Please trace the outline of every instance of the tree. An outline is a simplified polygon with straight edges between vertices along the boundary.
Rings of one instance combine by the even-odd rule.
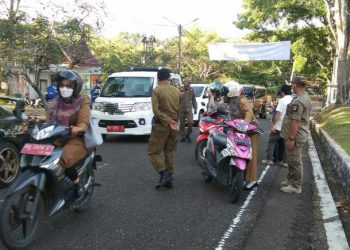
[[[82,54],[77,45],[81,39],[88,40],[93,30],[91,26],[84,23],[85,18],[89,17],[94,9],[86,3],[78,3],[82,1],[75,1],[76,7],[79,11],[79,18],[75,18],[71,11],[67,11],[61,6],[60,10],[55,12],[72,16],[66,20],[64,15],[60,17],[64,20],[60,22],[55,21],[51,21],[46,17],[42,15],[37,15],[31,18],[24,12],[20,10],[20,0],[10,0],[7,4],[2,0],[2,4],[7,7],[5,12],[1,13],[0,26],[0,49],[2,53],[0,55],[0,65],[1,73],[7,78],[11,86],[11,80],[14,81],[14,78],[23,77],[34,89],[47,107],[45,96],[40,90],[40,75],[43,70],[49,70],[49,64],[60,64],[67,58],[70,62],[70,67],[72,68],[81,61]],[[98,29],[102,25],[98,23]],[[34,73],[34,79],[30,76]]]
[[[336,78],[336,83],[338,84],[338,88],[337,103],[350,102],[349,69],[350,71],[350,45],[349,41],[350,31],[350,4],[349,0],[323,0],[327,8],[327,13],[328,25],[331,31],[332,36],[336,47],[336,53],[337,57],[336,60],[337,66],[335,74]]]
[[[239,16],[239,20],[235,24],[240,28],[245,28],[252,31],[247,37],[250,41],[261,42],[265,42],[283,40],[292,40],[292,48],[293,62],[281,62],[278,67],[283,70],[274,71],[275,74],[279,74],[284,76],[284,80],[289,80],[292,69],[292,64],[296,73],[321,82],[325,86],[327,82],[329,83],[331,79],[331,72],[332,64],[330,59],[334,52],[334,47],[329,38],[330,33],[327,27],[327,21],[325,17],[326,11],[322,2],[315,0],[244,0],[244,5],[246,12]]]

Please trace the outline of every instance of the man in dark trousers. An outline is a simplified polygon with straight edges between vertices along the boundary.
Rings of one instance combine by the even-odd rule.
[[[303,77],[294,77],[291,82],[293,91],[296,96],[292,99],[291,103],[287,107],[286,114],[282,124],[281,137],[286,141],[286,149],[288,168],[288,172],[287,179],[281,183],[280,191],[287,193],[302,193],[302,188],[303,174],[302,153],[303,147],[307,141],[309,129],[309,121],[311,109],[311,101],[305,89],[307,82]]]
[[[162,67],[158,72],[157,77],[158,75],[159,85],[152,91],[152,105],[154,116],[154,123],[152,127],[152,131],[148,146],[147,152],[154,168],[160,175],[159,183],[156,188],[164,187],[171,188],[172,186],[172,175],[174,171],[173,163],[174,161],[174,156],[176,148],[177,134],[177,123],[179,112],[179,108],[181,99],[181,95],[179,89],[171,85],[169,81],[171,70]],[[164,152],[164,163],[160,156],[160,155],[163,150]]]
[[[188,141],[188,142],[192,142],[190,136],[192,132],[193,120],[193,118],[192,107],[194,111],[194,114],[197,114],[197,104],[195,96],[195,93],[192,87],[191,88],[192,79],[188,77],[187,76],[184,80],[184,86],[182,89],[181,94],[182,96],[180,106],[180,142],[184,142],[186,137]],[[186,121],[187,123],[187,132],[186,129]]]

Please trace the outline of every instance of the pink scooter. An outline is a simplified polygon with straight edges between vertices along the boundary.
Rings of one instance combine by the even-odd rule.
[[[226,120],[221,124],[216,124],[209,132],[206,146],[203,150],[198,160],[199,164],[203,170],[203,175],[206,182],[210,182],[214,179],[223,185],[230,186],[230,201],[233,203],[237,202],[243,189],[244,173],[249,161],[252,157],[252,145],[251,140],[248,134],[253,133],[262,133],[262,130],[253,124],[249,123],[244,120],[238,119],[233,120]]]

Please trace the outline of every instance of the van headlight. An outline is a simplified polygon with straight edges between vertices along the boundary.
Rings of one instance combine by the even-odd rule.
[[[102,103],[96,102],[92,104],[92,109],[99,111],[102,111],[103,110],[103,106]]]
[[[143,102],[141,103],[136,103],[134,104],[132,109],[131,110],[132,112],[143,111],[150,110],[152,106],[151,107],[151,102]]]

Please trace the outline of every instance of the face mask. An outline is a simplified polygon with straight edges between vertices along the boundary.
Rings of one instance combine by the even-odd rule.
[[[72,88],[62,87],[60,88],[59,88],[61,96],[64,98],[68,98],[72,96],[73,92],[73,89]]]

